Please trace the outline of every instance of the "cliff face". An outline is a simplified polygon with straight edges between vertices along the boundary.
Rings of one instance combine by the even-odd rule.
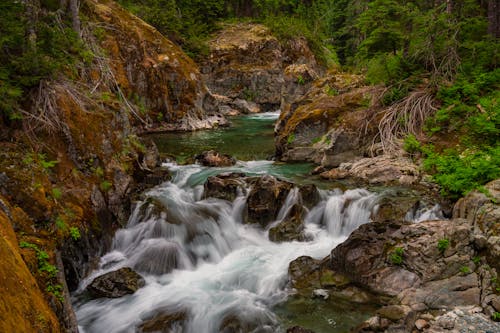
[[[209,42],[210,54],[201,64],[201,69],[204,78],[212,92],[225,97],[222,101],[226,103],[228,107],[241,112],[254,112],[276,110],[281,107],[283,98],[294,98],[305,93],[311,82],[323,71],[322,67],[318,64],[305,39],[299,38],[284,42],[278,40],[267,27],[259,24],[249,23],[232,24],[225,25],[219,33]]]
[[[129,214],[131,196],[140,190],[138,182],[146,178],[160,183],[167,175],[159,167],[159,160],[154,145],[140,139],[137,134],[145,131],[202,129],[222,124],[224,119],[216,115],[217,104],[203,83],[197,67],[182,51],[153,28],[110,1],[85,0],[81,9],[87,18],[82,26],[82,39],[94,56],[92,60],[51,78],[44,79],[38,88],[26,97],[24,119],[8,124],[0,123],[0,267],[0,288],[2,292],[0,326],[1,332],[76,332],[76,324],[69,302],[69,291],[74,290],[94,260],[107,249],[114,230],[126,222]]]
[[[157,129],[162,130],[189,130],[207,128],[224,121],[214,113],[217,109],[214,99],[208,92],[203,82],[196,64],[178,47],[152,27],[111,1],[87,0],[85,4],[96,24],[104,27],[105,32],[100,44],[106,51],[116,84],[121,88],[126,95],[142,109],[147,110],[148,115],[145,130]]]
[[[19,208],[13,209],[7,205],[4,199],[0,196],[0,234],[0,263],[1,271],[0,280],[2,295],[0,302],[0,309],[3,318],[0,322],[0,331],[5,332],[56,332],[60,330],[57,319],[53,312],[49,307],[43,295],[38,288],[36,280],[34,279],[20,254],[17,238],[11,226],[15,224],[14,219],[22,218],[22,213]]]

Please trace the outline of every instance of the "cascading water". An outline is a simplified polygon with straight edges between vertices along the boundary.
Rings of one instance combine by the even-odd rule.
[[[169,165],[175,174],[174,179],[151,190],[145,194],[146,199],[137,204],[126,228],[118,231],[115,236],[112,250],[102,258],[98,269],[81,283],[78,292],[82,292],[95,277],[122,267],[131,267],[145,277],[146,285],[133,294],[116,299],[105,299],[87,300],[77,296],[74,303],[81,332],[136,332],[141,325],[150,318],[166,313],[181,313],[184,320],[170,327],[170,331],[196,333],[220,332],[234,321],[239,322],[244,331],[272,332],[283,331],[273,310],[274,306],[285,300],[289,292],[286,288],[288,264],[301,255],[323,258],[361,224],[369,222],[369,217],[377,202],[377,195],[363,189],[347,190],[321,191],[322,200],[305,215],[305,231],[310,241],[274,243],[268,240],[267,231],[253,225],[243,224],[243,214],[246,199],[243,193],[232,202],[212,198],[202,199],[203,181],[210,175],[224,171],[242,171],[252,174],[268,173],[271,162],[247,162],[233,168],[219,169],[209,169],[194,165],[186,166]],[[278,215],[277,221],[281,220],[298,200],[299,192],[295,189],[290,192]]]

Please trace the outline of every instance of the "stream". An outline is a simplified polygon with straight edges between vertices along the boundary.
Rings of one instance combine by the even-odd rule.
[[[285,332],[287,327],[300,325],[317,332],[344,332],[368,318],[376,310],[375,305],[362,306],[347,302],[307,298],[293,296],[294,291],[289,288],[287,272],[289,263],[303,254],[321,260],[361,224],[370,222],[370,217],[383,193],[359,188],[343,189],[323,187],[320,191],[321,201],[305,214],[305,231],[309,241],[275,243],[268,240],[268,231],[254,225],[244,224],[245,193],[240,193],[233,202],[212,198],[203,198],[203,185],[207,177],[225,172],[242,172],[248,175],[271,175],[300,184],[318,182],[308,175],[312,168],[311,164],[286,164],[265,160],[272,152],[272,127],[278,113],[269,113],[236,118],[231,128],[200,132],[167,134],[154,137],[160,151],[174,154],[181,162],[204,150],[213,149],[235,156],[239,160],[234,167],[210,168],[192,164],[182,165],[172,162],[167,164],[173,175],[173,179],[145,192],[143,201],[137,202],[126,227],[116,232],[111,250],[101,258],[98,268],[82,282],[72,298],[80,331],[87,333],[148,331],[143,328],[152,318],[165,315],[182,319],[173,322],[165,332],[205,333],[220,332]],[[133,294],[114,299],[104,298],[91,300],[85,297],[83,292],[88,284],[96,277],[123,267],[131,267],[145,278],[145,285]],[[277,223],[298,200],[297,192],[294,188],[289,194],[277,217]],[[411,219],[418,220],[423,214],[432,219],[432,212],[423,211]]]

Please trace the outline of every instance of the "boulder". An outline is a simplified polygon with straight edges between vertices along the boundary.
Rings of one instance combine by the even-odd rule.
[[[307,208],[310,209],[317,205],[320,201],[321,199],[320,194],[317,188],[314,184],[307,184],[299,187],[299,193],[300,193],[303,205]]]
[[[290,191],[293,188],[293,184],[288,182],[277,179],[274,176],[266,175],[261,177],[250,179],[251,190],[248,196],[246,210],[245,223],[257,223],[264,227],[276,219],[278,213]]]
[[[110,298],[118,298],[128,294],[132,294],[145,284],[144,278],[127,266],[118,270],[107,273],[96,278],[89,284],[86,290],[93,298],[99,298],[103,297]]]
[[[244,193],[246,184],[245,181],[245,173],[223,173],[216,176],[212,176],[208,178],[204,185],[204,198],[209,198],[209,197],[227,200],[232,202],[236,198],[239,193]]]
[[[204,166],[215,167],[224,167],[231,166],[236,164],[236,159],[226,154],[222,154],[213,150],[209,150],[211,151],[206,151],[200,154],[195,157],[196,162]]]
[[[303,218],[305,214],[303,206],[299,204],[295,204],[291,209],[287,217],[286,217],[277,225],[269,229],[269,239],[274,242],[289,242],[294,240],[299,241],[305,241],[306,239],[304,232],[304,225]]]
[[[346,274],[351,279],[375,292],[391,296],[395,296],[406,289],[419,287],[422,283],[449,278],[460,273],[462,267],[470,264],[473,253],[472,245],[468,235],[469,229],[464,220],[459,220],[445,221],[427,221],[419,223],[379,223],[375,222],[363,225],[352,233],[348,239],[332,251],[331,256],[332,268]],[[440,250],[438,246],[439,240],[448,239],[448,246],[444,249]]]

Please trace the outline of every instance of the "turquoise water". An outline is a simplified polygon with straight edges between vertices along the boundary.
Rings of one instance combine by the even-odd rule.
[[[151,135],[161,153],[171,154],[175,156],[177,161],[181,163],[204,151],[213,149],[226,154],[233,156],[239,160],[247,161],[256,160],[266,160],[273,156],[274,152],[274,124],[279,114],[275,112],[241,116],[231,118],[231,127],[223,127],[212,130],[189,132],[179,132]]]

